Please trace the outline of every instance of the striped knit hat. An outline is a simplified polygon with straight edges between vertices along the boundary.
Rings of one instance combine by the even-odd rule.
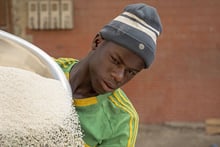
[[[157,38],[160,34],[162,31],[162,26],[160,20],[160,18],[155,8],[145,4],[140,3],[138,4],[132,4],[127,6],[124,10],[124,12],[115,18],[108,24],[103,27],[100,32],[102,36],[105,40],[108,40],[120,45],[132,51],[142,58],[144,60],[145,64],[145,68],[147,68],[151,65],[153,61],[155,56],[156,46],[156,42]]]

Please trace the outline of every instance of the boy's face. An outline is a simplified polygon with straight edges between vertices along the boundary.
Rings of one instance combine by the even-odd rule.
[[[111,92],[118,88],[122,86],[130,80],[139,72],[144,68],[144,61],[138,56],[129,50],[114,43],[109,41],[102,41],[102,43],[99,43],[97,47],[96,46],[92,52],[89,65],[90,77],[92,86],[94,91],[95,91],[99,94],[102,94],[107,92]]]

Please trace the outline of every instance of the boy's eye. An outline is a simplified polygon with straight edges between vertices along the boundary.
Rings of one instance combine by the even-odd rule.
[[[137,74],[137,71],[131,70],[127,70],[127,72],[128,74],[133,76]]]
[[[116,65],[119,65],[120,63],[116,58],[112,57],[110,58],[112,58],[112,62]]]

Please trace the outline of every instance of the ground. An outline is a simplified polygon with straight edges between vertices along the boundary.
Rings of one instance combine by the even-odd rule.
[[[183,124],[177,123],[164,123],[166,124],[152,125],[140,125],[139,130],[139,132],[137,138],[136,147],[220,147],[220,134],[211,135],[207,134],[205,130],[205,126],[202,124],[191,124],[181,123]]]

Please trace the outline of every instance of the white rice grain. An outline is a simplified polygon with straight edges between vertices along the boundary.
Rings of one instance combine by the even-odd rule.
[[[28,145],[37,146],[82,146],[82,136],[81,129],[79,123],[78,116],[72,103],[72,99],[71,98],[63,87],[60,81],[43,77],[35,73],[21,69],[10,67],[4,67],[0,66],[0,145],[3,146],[13,145],[16,146],[30,146]]]

